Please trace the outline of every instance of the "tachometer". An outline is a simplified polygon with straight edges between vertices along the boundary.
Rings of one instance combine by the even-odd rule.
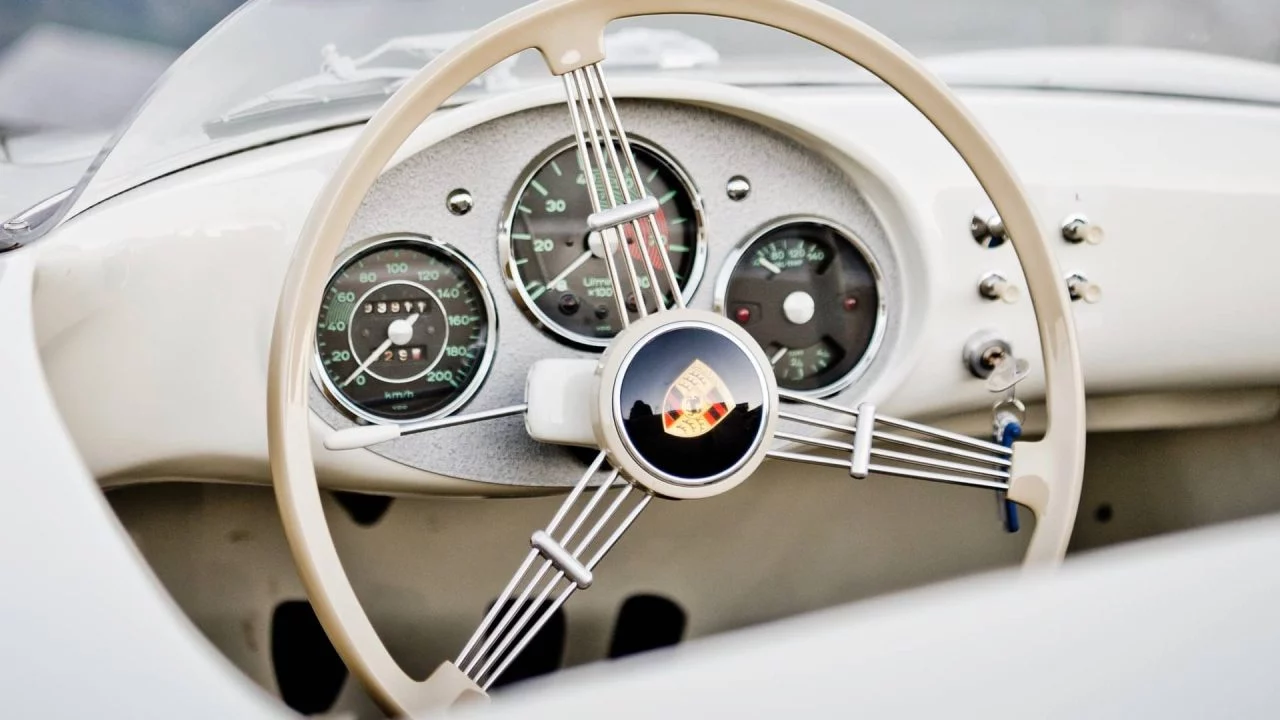
[[[492,361],[496,318],[492,300],[479,272],[466,258],[446,244],[422,236],[398,235],[362,242],[340,259],[325,291],[316,337],[317,367],[320,382],[330,396],[354,415],[372,422],[406,422],[445,414],[463,405],[478,390]]]
[[[518,303],[544,328],[575,344],[602,348],[623,326],[599,243],[590,243],[587,220],[593,209],[573,141],[553,147],[531,170],[516,194],[502,233],[502,249],[512,290]],[[648,144],[632,141],[636,162],[648,194],[659,199],[658,225],[668,243],[668,254],[673,272],[686,297],[696,286],[705,265],[705,249],[702,242],[702,206],[690,180],[674,162]],[[650,254],[669,305],[672,301],[660,252],[650,246]],[[625,300],[632,316],[639,312],[633,292]],[[630,248],[636,268],[643,268],[639,248],[634,245]],[[643,300],[651,311],[657,308],[655,299],[647,292]],[[633,193],[637,185],[628,170],[624,175]],[[619,180],[610,173],[616,196],[621,197]],[[647,277],[640,277],[642,285],[649,288]],[[621,255],[616,259],[620,269],[624,267]]]
[[[871,257],[851,233],[824,221],[802,219],[774,225],[740,246],[727,264],[717,289],[717,307],[749,332],[759,342],[771,360],[779,387],[823,396],[847,386],[864,369],[884,329],[884,309],[878,287],[879,274]]]

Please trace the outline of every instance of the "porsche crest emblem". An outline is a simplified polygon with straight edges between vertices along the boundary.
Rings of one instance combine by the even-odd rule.
[[[664,431],[670,435],[682,438],[695,438],[705,435],[721,423],[734,410],[734,401],[730,390],[712,368],[700,360],[695,359],[680,375],[666,392],[663,408]]]

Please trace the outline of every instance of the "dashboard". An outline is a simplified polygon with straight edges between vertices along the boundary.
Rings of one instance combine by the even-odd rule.
[[[903,283],[902,260],[873,208],[854,181],[832,162],[779,132],[713,110],[657,100],[629,100],[619,108],[636,143],[637,176],[628,167],[588,188],[564,105],[527,109],[484,122],[404,158],[381,176],[348,231],[318,322],[312,407],[332,429],[363,423],[413,423],[444,416],[461,408],[484,410],[521,403],[530,365],[543,357],[596,357],[628,319],[677,301],[725,314],[753,334],[771,358],[780,387],[854,404],[858,383],[876,364],[880,345],[897,340]],[[568,482],[581,471],[582,455],[572,449],[538,446],[516,418],[409,435],[370,449],[388,459],[456,477],[499,483],[517,468],[522,483],[537,475],[546,483]],[[588,228],[592,192],[619,198],[642,189],[656,200],[660,245],[636,240],[651,237],[648,227],[611,242]],[[463,443],[502,449],[491,453],[456,453]],[[627,295],[614,298],[614,276]]]
[[[1030,303],[1008,291],[983,296],[983,282],[997,274],[1015,292],[1023,278],[1009,243],[975,242],[973,220],[988,200],[962,161],[908,104],[877,89],[755,91],[704,82],[645,80],[614,87],[627,126],[647,150],[657,199],[675,189],[667,216],[697,227],[667,234],[692,251],[672,267],[688,304],[744,321],[778,363],[784,386],[843,404],[872,401],[886,412],[980,435],[989,431],[992,396],[966,366],[962,349],[979,333],[999,337],[1033,372],[1019,387],[1033,433],[1043,380]],[[559,88],[541,86],[438,112],[418,130],[377,181],[347,233],[317,331],[332,368],[327,372],[319,352],[309,392],[319,476],[328,487],[381,492],[483,494],[565,484],[583,468],[578,450],[533,443],[518,417],[412,435],[364,450],[331,453],[319,444],[335,428],[485,411],[522,402],[528,367],[542,358],[596,358],[615,318],[616,299],[590,295],[602,275],[592,260],[558,278],[588,248],[556,218],[582,212],[553,177],[573,130]],[[1181,427],[1266,419],[1279,407],[1280,333],[1260,319],[1275,311],[1273,246],[1259,241],[1260,229],[1280,225],[1280,115],[1272,108],[1184,100],[968,89],[963,96],[1025,180],[1051,238],[1071,218],[1085,217],[1106,236],[1100,244],[1054,240],[1063,273],[1087,278],[1102,294],[1073,303],[1088,386],[1091,430]],[[273,318],[284,268],[317,194],[360,129],[352,126],[309,135],[189,168],[91,208],[32,250],[40,255],[33,300],[38,346],[51,389],[87,466],[104,486],[188,478],[269,483],[263,397]],[[1228,281],[1233,311],[1196,288],[1172,288],[1169,277]],[[418,311],[405,344],[386,347],[370,366],[381,380],[355,372],[411,315]],[[399,296],[361,297],[399,272]],[[453,340],[416,343],[432,326]],[[608,324],[594,317],[599,304],[611,309]],[[142,355],[109,348],[165,348]],[[386,397],[405,384],[415,397]]]

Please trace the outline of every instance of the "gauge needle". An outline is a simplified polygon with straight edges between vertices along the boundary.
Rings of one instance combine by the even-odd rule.
[[[789,350],[787,347],[781,347],[770,359],[771,366],[776,364]]]
[[[365,372],[374,361],[393,345],[403,345],[408,343],[412,336],[412,329],[414,324],[420,316],[417,312],[407,318],[394,321],[388,326],[388,338],[375,349],[346,380],[341,383],[340,387],[344,388]]]
[[[548,281],[540,288],[535,292],[530,294],[531,300],[536,300],[549,289],[554,287],[592,258],[593,252],[589,250],[584,252],[568,265],[565,269],[552,279]]]
[[[759,265],[770,271],[773,274],[778,274],[782,272],[782,268],[767,259],[762,257],[763,258],[759,258]]]

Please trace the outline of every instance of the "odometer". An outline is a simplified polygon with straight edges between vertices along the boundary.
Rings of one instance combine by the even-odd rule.
[[[491,362],[496,318],[489,292],[475,267],[457,251],[440,242],[420,236],[400,235],[369,240],[341,257],[325,291],[317,326],[316,361],[321,383],[330,397],[356,416],[372,422],[407,422],[445,414],[461,406],[478,390]]]
[[[525,311],[544,328],[576,345],[603,347],[624,327],[599,243],[589,243],[588,217],[592,212],[590,196],[575,144],[571,140],[551,149],[532,168],[517,191],[503,231],[502,249],[512,292]],[[656,221],[667,244],[667,259],[651,245],[648,251],[669,306],[673,301],[664,264],[668,258],[685,298],[696,286],[705,265],[701,205],[690,181],[677,165],[652,146],[632,140],[635,158],[646,193],[660,201]],[[650,288],[638,244],[629,247],[643,289]],[[637,299],[625,279],[626,304],[632,317],[638,316]],[[611,170],[608,176],[616,197],[622,197],[620,181]],[[656,299],[646,290],[641,300],[651,312],[656,310]],[[627,169],[624,179],[634,196],[638,190],[636,180]],[[615,258],[620,274],[626,271],[620,251]],[[596,180],[601,196],[606,195],[603,180]]]

